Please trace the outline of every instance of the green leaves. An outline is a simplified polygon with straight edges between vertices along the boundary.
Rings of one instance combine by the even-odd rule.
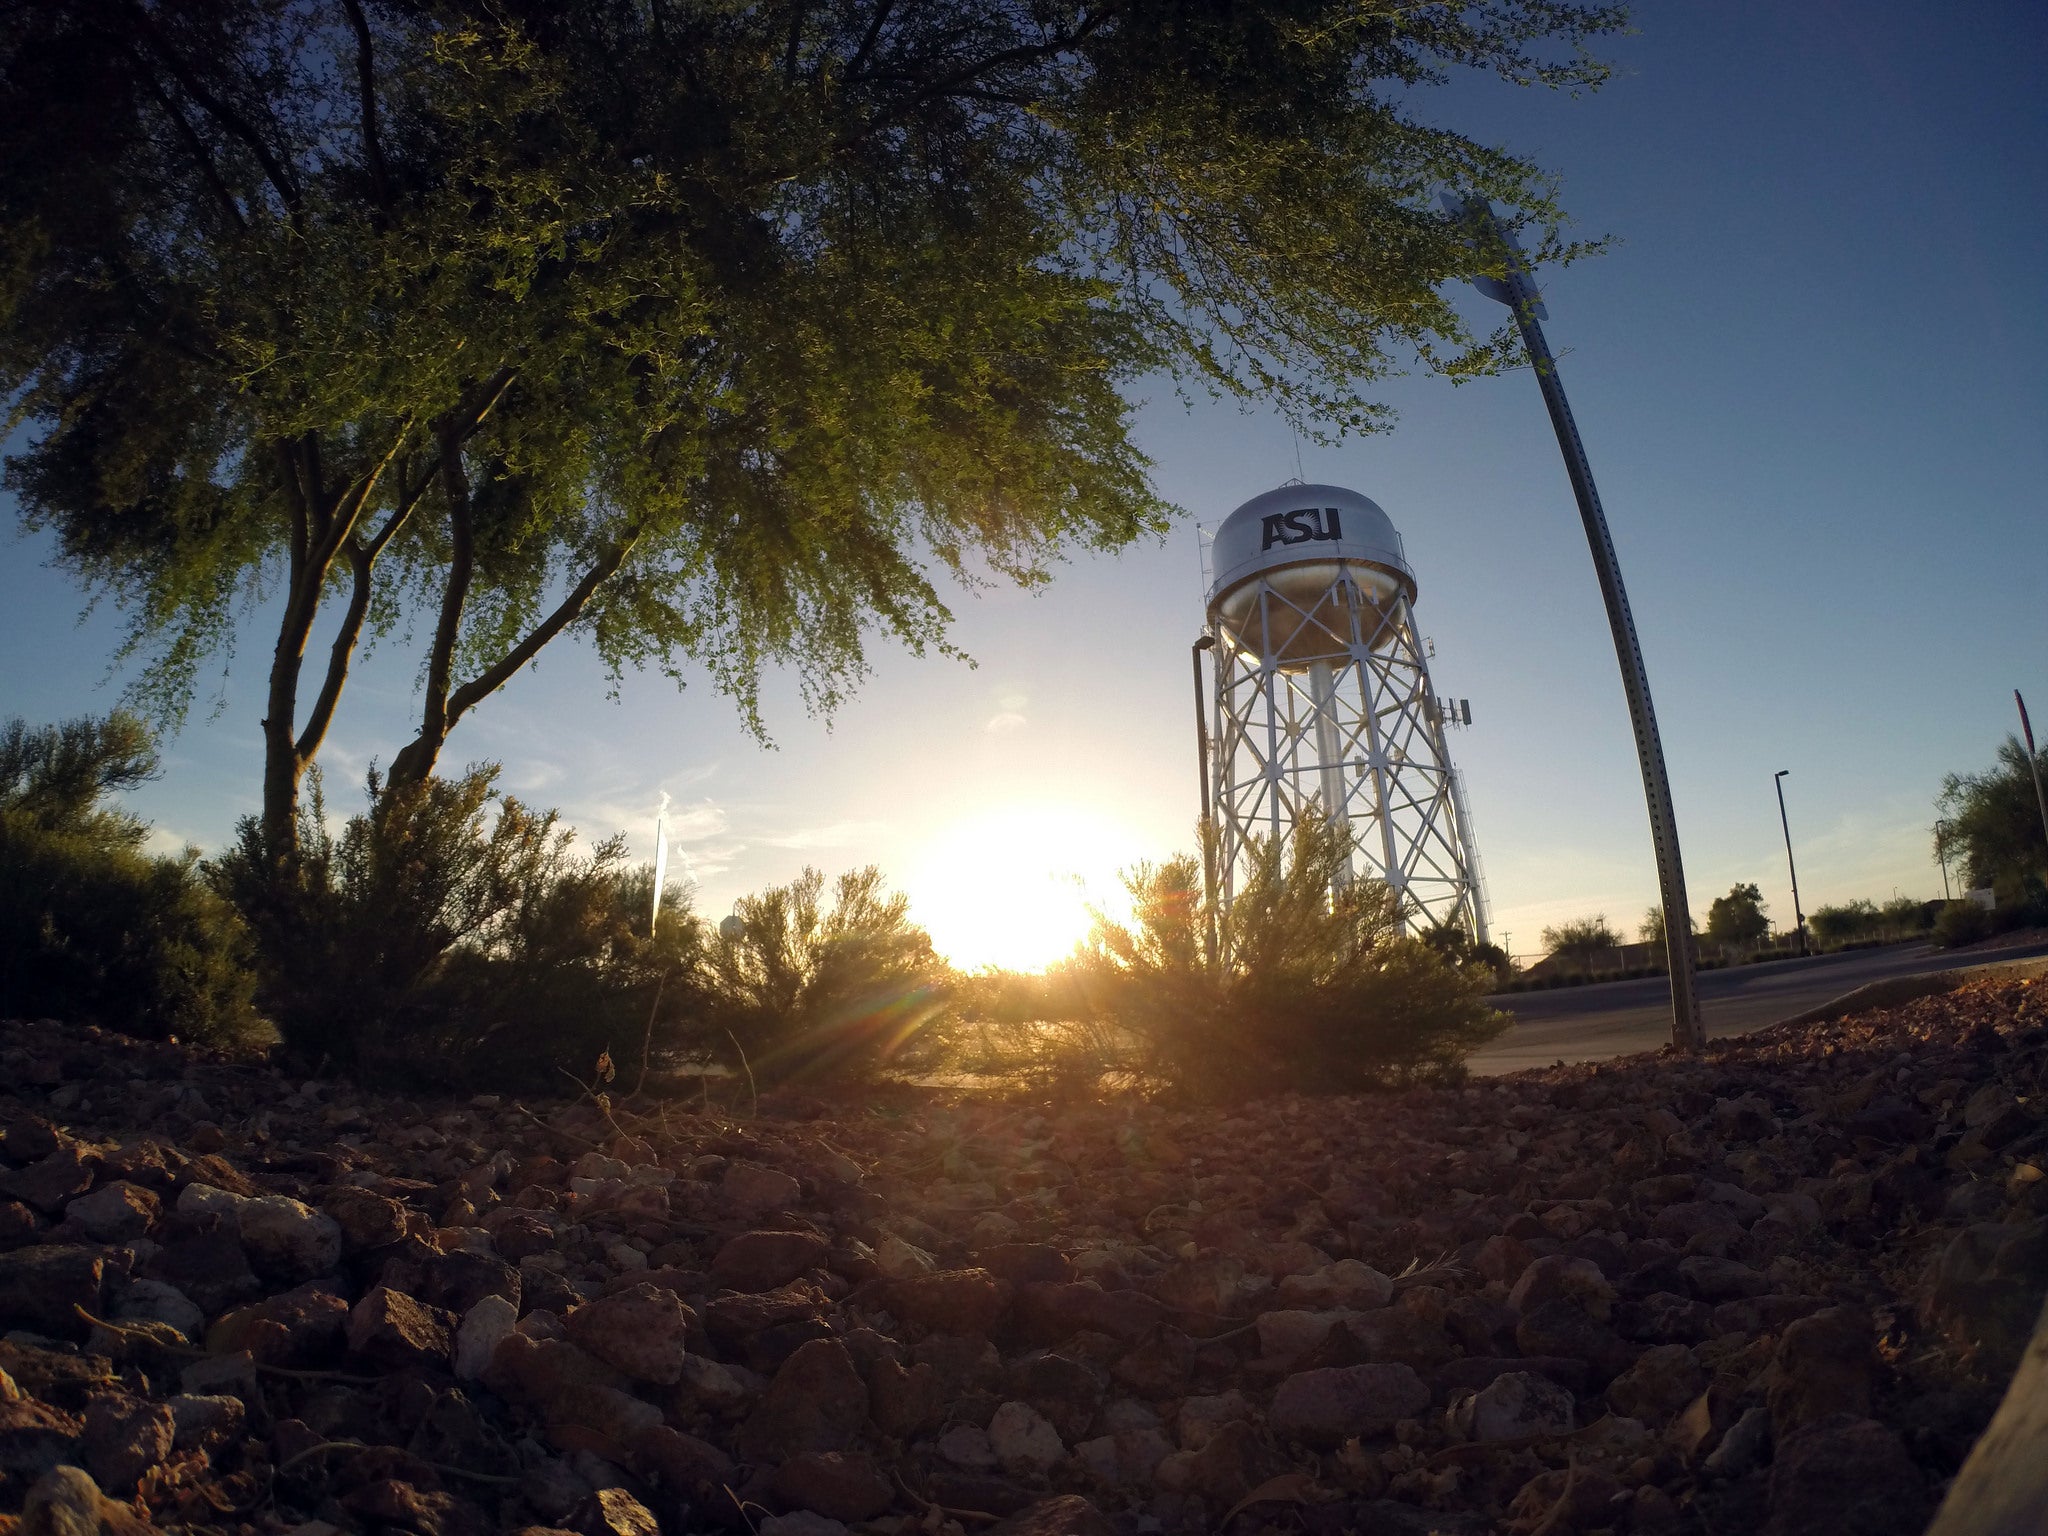
[[[339,590],[373,633],[438,610],[426,675],[450,686],[427,702],[414,764],[431,763],[453,718],[561,633],[583,634],[613,668],[703,664],[753,724],[761,670],[794,665],[813,709],[832,709],[861,677],[872,642],[943,649],[950,621],[939,580],[1042,582],[1069,548],[1114,550],[1166,527],[1123,391],[1160,369],[1193,386],[1275,400],[1314,436],[1385,427],[1371,384],[1414,359],[1458,376],[1500,365],[1499,340],[1469,336],[1440,293],[1476,261],[1432,200],[1456,185],[1555,232],[1550,185],[1531,164],[1422,120],[1418,89],[1458,68],[1565,88],[1598,82],[1581,46],[1620,26],[1618,11],[1538,0],[1417,8],[1371,0],[1291,0],[1277,5],[1019,0],[720,0],[367,3],[360,34],[346,6],[271,0],[184,0],[143,10],[52,0],[0,20],[0,153],[23,172],[0,190],[0,378],[32,432],[7,472],[31,524],[57,531],[64,561],[128,611],[141,700],[171,718],[188,703],[200,665],[232,646],[242,604],[267,582],[291,596],[271,681],[270,800],[295,791],[360,635],[346,625],[304,732],[297,673],[313,606]]]

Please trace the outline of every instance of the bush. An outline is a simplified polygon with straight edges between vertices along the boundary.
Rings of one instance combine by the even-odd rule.
[[[944,968],[926,934],[909,922],[906,896],[885,894],[879,869],[870,866],[838,877],[829,911],[822,904],[824,876],[808,866],[795,881],[742,899],[709,942],[705,956],[705,1031],[714,1053],[729,1043],[737,1054],[730,1059],[762,1083],[821,1077],[861,1080],[891,1068],[936,1066],[946,1051]]]
[[[496,765],[481,765],[461,776],[397,790],[369,776],[369,809],[332,835],[317,779],[310,785],[300,831],[302,858],[296,870],[279,869],[267,855],[257,821],[243,822],[236,847],[215,863],[215,880],[248,918],[260,941],[263,998],[289,1051],[304,1061],[423,1082],[515,1086],[561,1081],[560,1071],[587,1074],[601,1055],[632,1065],[644,1043],[670,1045],[696,1010],[702,931],[683,899],[667,898],[659,936],[648,937],[652,872],[626,866],[622,839],[606,840],[581,857],[554,812],[535,812],[495,790]]]
[[[1456,1079],[1467,1051],[1499,1034],[1509,1022],[1480,1001],[1493,979],[1483,967],[1461,973],[1425,942],[1400,935],[1398,898],[1383,882],[1346,880],[1348,837],[1317,822],[1305,822],[1287,842],[1260,840],[1230,908],[1217,916],[1219,959],[1209,963],[1200,863],[1190,855],[1138,868],[1125,878],[1135,911],[1131,927],[1098,916],[1089,950],[1076,963],[1076,1009],[1083,1021],[1112,1026],[1141,1049],[1143,1063],[1154,1077],[1205,1100],[1282,1090],[1351,1091],[1411,1081]]]
[[[1938,947],[1956,949],[1991,936],[1998,930],[1995,913],[1966,900],[1945,903],[1935,920],[1932,942]]]
[[[247,934],[233,912],[201,880],[195,853],[163,858],[142,853],[147,825],[102,803],[108,793],[143,781],[155,773],[155,751],[141,722],[118,712],[104,719],[83,718],[34,731],[18,718],[0,732],[0,1016],[53,1016],[152,1037],[179,1037],[216,1045],[254,1038],[264,1031],[251,1001],[254,985]]]

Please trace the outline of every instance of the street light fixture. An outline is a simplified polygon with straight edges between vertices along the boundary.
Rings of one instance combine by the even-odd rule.
[[[1448,212],[1469,222],[1475,242],[1505,257],[1505,281],[1481,274],[1471,279],[1478,291],[1512,309],[1556,433],[1594,562],[1616,650],[1643,779],[1666,925],[1667,957],[1672,996],[1672,1044],[1683,1053],[1703,1050],[1705,1039],[1696,981],[1696,958],[1670,786],[1642,654],[1608,525],[1592,476],[1589,459],[1566,400],[1553,356],[1538,321],[1548,317],[1512,234],[1498,224],[1488,201],[1443,195]]]
[[[1796,877],[1796,866],[1794,862],[1784,801],[1782,780],[1790,770],[1779,770],[1774,777],[1781,814],[1781,827],[1784,832],[1795,910],[1795,921],[1799,955],[1803,958],[1809,954]]]

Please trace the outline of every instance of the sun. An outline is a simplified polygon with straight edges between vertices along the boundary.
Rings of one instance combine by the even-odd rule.
[[[964,970],[990,966],[1035,971],[1068,955],[1086,937],[1092,922],[1090,905],[1116,912],[1123,892],[1118,870],[1136,860],[1136,842],[1127,826],[1091,808],[1069,802],[998,808],[952,824],[935,838],[907,886],[914,918],[928,930],[939,953]]]

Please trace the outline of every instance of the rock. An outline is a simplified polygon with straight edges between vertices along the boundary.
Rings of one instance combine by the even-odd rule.
[[[728,1166],[720,1186],[723,1196],[734,1213],[743,1217],[756,1217],[793,1208],[799,1201],[801,1186],[797,1180],[785,1173],[748,1162],[734,1161]]]
[[[95,1316],[102,1316],[103,1258],[89,1248],[66,1245],[42,1245],[0,1254],[0,1328],[24,1328],[57,1338],[83,1338],[89,1326],[77,1315],[80,1308]]]
[[[262,1292],[231,1219],[216,1213],[187,1213],[163,1221],[158,1250],[147,1258],[142,1267],[143,1276],[174,1286],[209,1316]]]
[[[1690,1292],[1703,1302],[1712,1303],[1761,1295],[1770,1288],[1766,1277],[1751,1267],[1730,1259],[1693,1254],[1679,1262],[1678,1273]]]
[[[321,1285],[309,1284],[223,1314],[206,1333],[206,1348],[215,1354],[245,1351],[261,1363],[289,1367],[306,1367],[320,1364],[341,1346],[350,1318],[350,1307],[340,1294]]]
[[[1768,1408],[1757,1406],[1746,1410],[1728,1430],[1717,1447],[1703,1462],[1703,1471],[1710,1475],[1729,1478],[1740,1478],[1766,1460],[1771,1442],[1771,1417]]]
[[[239,1398],[222,1395],[201,1395],[186,1393],[170,1397],[166,1403],[173,1416],[174,1448],[181,1451],[195,1449],[211,1452],[242,1437],[248,1412]]]
[[[288,1282],[299,1282],[332,1273],[340,1263],[343,1232],[333,1218],[285,1196],[268,1195],[245,1201],[237,1211],[239,1234],[252,1265],[259,1273]]]
[[[1327,1340],[1333,1328],[1345,1321],[1347,1314],[1335,1311],[1315,1312],[1291,1309],[1263,1312],[1256,1320],[1255,1328],[1262,1358],[1282,1363],[1290,1362],[1318,1348]]]
[[[1273,1432],[1315,1445],[1335,1445],[1352,1436],[1375,1433],[1429,1408],[1430,1391],[1411,1367],[1398,1364],[1365,1364],[1307,1371],[1287,1377],[1277,1391],[1269,1417]]]
[[[1509,1292],[1508,1305],[1520,1316],[1554,1301],[1565,1300],[1578,1305],[1589,1317],[1602,1322],[1609,1318],[1616,1290],[1596,1264],[1586,1259],[1553,1253],[1533,1260]]]
[[[1483,1279],[1513,1287],[1532,1262],[1534,1256],[1525,1244],[1518,1239],[1497,1233],[1483,1241],[1473,1258],[1473,1268]]]
[[[1064,1440],[1071,1442],[1084,1436],[1094,1422],[1103,1399],[1104,1385],[1097,1369],[1081,1361],[1054,1353],[1028,1359],[1009,1371],[1007,1386],[1009,1395],[1030,1404],[1046,1416]],[[1177,1366],[1183,1378],[1188,1364],[1182,1362]]]
[[[175,1416],[168,1406],[112,1392],[93,1399],[84,1417],[82,1449],[86,1465],[102,1489],[122,1497],[132,1496],[142,1473],[170,1459],[175,1439]]]
[[[1501,1375],[1472,1398],[1461,1416],[1472,1438],[1479,1441],[1513,1440],[1540,1435],[1559,1435],[1571,1432],[1575,1424],[1575,1403],[1571,1393],[1542,1376],[1528,1372],[1511,1372]]]
[[[22,1201],[46,1215],[55,1216],[71,1202],[91,1189],[99,1160],[97,1154],[77,1143],[66,1141],[49,1155],[27,1168],[0,1174],[0,1193]]]
[[[565,1320],[570,1338],[593,1356],[635,1380],[670,1386],[680,1382],[691,1314],[674,1292],[642,1281],[628,1289],[575,1308]]]
[[[771,1515],[762,1520],[758,1528],[757,1536],[848,1536],[849,1528],[843,1522],[808,1511],[800,1510],[780,1515]]]
[[[589,1499],[572,1519],[572,1528],[583,1536],[661,1536],[660,1524],[649,1510],[623,1488],[601,1488],[593,1491]]]
[[[1764,1536],[1919,1536],[1932,1509],[1924,1480],[1896,1435],[1875,1421],[1842,1413],[1803,1425],[1779,1441],[1770,1476],[1770,1517]]]
[[[967,1269],[912,1276],[887,1282],[887,1306],[897,1316],[928,1329],[949,1334],[984,1335],[994,1327],[1010,1303],[1013,1288],[983,1269]]]
[[[1022,1285],[1029,1282],[1070,1282],[1074,1277],[1074,1269],[1066,1254],[1057,1247],[1036,1243],[1007,1243],[977,1251],[976,1255],[981,1267],[1014,1285]]]
[[[748,1461],[770,1462],[805,1451],[850,1450],[868,1417],[868,1393],[844,1344],[835,1339],[817,1339],[800,1346],[780,1367],[759,1404],[741,1427],[736,1443],[741,1456]]]
[[[1117,1536],[1116,1527],[1084,1497],[1068,1494],[1040,1501],[985,1529],[981,1536]]]
[[[1013,1476],[1040,1476],[1066,1457],[1066,1447],[1050,1422],[1031,1405],[1018,1401],[1002,1403],[987,1426],[988,1439],[998,1463]]]
[[[0,1399],[0,1473],[10,1477],[34,1479],[48,1472],[61,1461],[75,1459],[77,1443],[84,1429],[78,1417],[23,1394],[9,1380],[9,1389]]]
[[[938,1437],[934,1447],[938,1455],[951,1465],[970,1471],[993,1471],[999,1463],[988,1433],[985,1429],[969,1424],[959,1424],[951,1427]]]
[[[1860,1419],[1868,1415],[1878,1368],[1874,1351],[1875,1325],[1870,1315],[1859,1308],[1837,1306],[1799,1320],[1784,1329],[1766,1378],[1766,1397],[1774,1433],[1780,1444],[1801,1426],[1839,1415]]]
[[[370,1291],[350,1314],[346,1340],[351,1351],[390,1369],[423,1364],[446,1366],[449,1358],[455,1319],[449,1314],[381,1284]]]
[[[1541,1473],[1524,1484],[1507,1506],[1514,1531],[1588,1531],[1611,1526],[1613,1504],[1623,1490],[1613,1475],[1594,1467],[1581,1465],[1568,1469]]]
[[[161,1200],[152,1190],[118,1179],[91,1193],[72,1200],[65,1208],[66,1219],[75,1222],[95,1241],[113,1244],[124,1243],[146,1235],[161,1213]]]
[[[871,1456],[842,1452],[802,1452],[787,1459],[775,1473],[772,1485],[777,1497],[787,1503],[839,1521],[860,1521],[879,1515],[894,1502],[894,1490]]]
[[[1389,1277],[1358,1260],[1346,1259],[1328,1265],[1309,1274],[1288,1276],[1278,1285],[1277,1298],[1282,1306],[1314,1311],[1331,1309],[1368,1310],[1387,1306],[1393,1297],[1393,1283]]]
[[[811,1232],[759,1231],[737,1235],[722,1246],[712,1261],[711,1276],[721,1287],[744,1292],[764,1292],[783,1286],[824,1261],[830,1245],[825,1238]]]
[[[735,1468],[731,1457],[710,1442],[661,1424],[642,1433],[633,1447],[636,1467],[645,1474],[657,1478],[664,1488],[681,1491],[714,1490],[731,1479]]]
[[[384,1477],[367,1481],[340,1500],[342,1507],[375,1529],[404,1531],[422,1536],[485,1536],[486,1524],[475,1508],[447,1493],[419,1486],[401,1477]]]
[[[487,1296],[476,1302],[462,1318],[456,1338],[453,1356],[453,1371],[459,1380],[476,1380],[482,1377],[499,1345],[515,1328],[518,1320],[516,1305],[500,1296]]]
[[[15,1536],[149,1536],[155,1528],[125,1504],[106,1498],[90,1475],[80,1467],[60,1465],[43,1474],[27,1492],[20,1515],[13,1528]]]
[[[928,1431],[939,1423],[951,1398],[931,1365],[920,1361],[907,1368],[899,1362],[885,1357],[871,1365],[868,1376],[873,1421],[883,1435],[906,1440]]]
[[[396,1244],[404,1238],[408,1228],[408,1209],[397,1200],[365,1190],[344,1188],[336,1191],[324,1201],[321,1211],[335,1221],[341,1233],[345,1252],[355,1253]]]
[[[544,1402],[543,1410],[550,1443],[565,1453],[593,1452],[620,1464],[630,1459],[633,1448],[650,1432],[663,1426],[661,1410],[655,1405],[616,1387],[592,1384],[575,1384],[559,1389]]]
[[[1979,1224],[1965,1229],[1952,1240],[1937,1261],[1926,1307],[1929,1319],[1957,1343],[1975,1350],[1982,1358],[1986,1373],[1997,1379],[2011,1374],[2025,1347],[2048,1286],[2048,1216],[2022,1225]]]
[[[1429,1310],[1412,1304],[1421,1292],[1411,1290],[1395,1307],[1345,1316],[1342,1329],[1367,1361],[1405,1364],[1420,1372],[1433,1369],[1454,1357],[1456,1350],[1441,1322],[1428,1315]]]
[[[1688,1346],[1677,1343],[1652,1347],[1607,1387],[1607,1400],[1615,1412],[1658,1426],[1671,1419],[1707,1387],[1707,1375]]]
[[[173,1328],[189,1342],[196,1343],[204,1330],[205,1314],[176,1287],[155,1280],[135,1279],[127,1285],[115,1310],[113,1320],[121,1322],[161,1322]]]
[[[1157,1401],[1184,1395],[1192,1378],[1196,1356],[1196,1343],[1177,1329],[1162,1326],[1141,1344],[1115,1361],[1110,1372],[1113,1379],[1139,1397]]]
[[[1584,1361],[1601,1381],[1610,1379],[1632,1363],[1634,1352],[1610,1329],[1593,1319],[1574,1301],[1559,1299],[1545,1303],[1524,1314],[1516,1326],[1516,1345],[1527,1355],[1563,1356]]]

